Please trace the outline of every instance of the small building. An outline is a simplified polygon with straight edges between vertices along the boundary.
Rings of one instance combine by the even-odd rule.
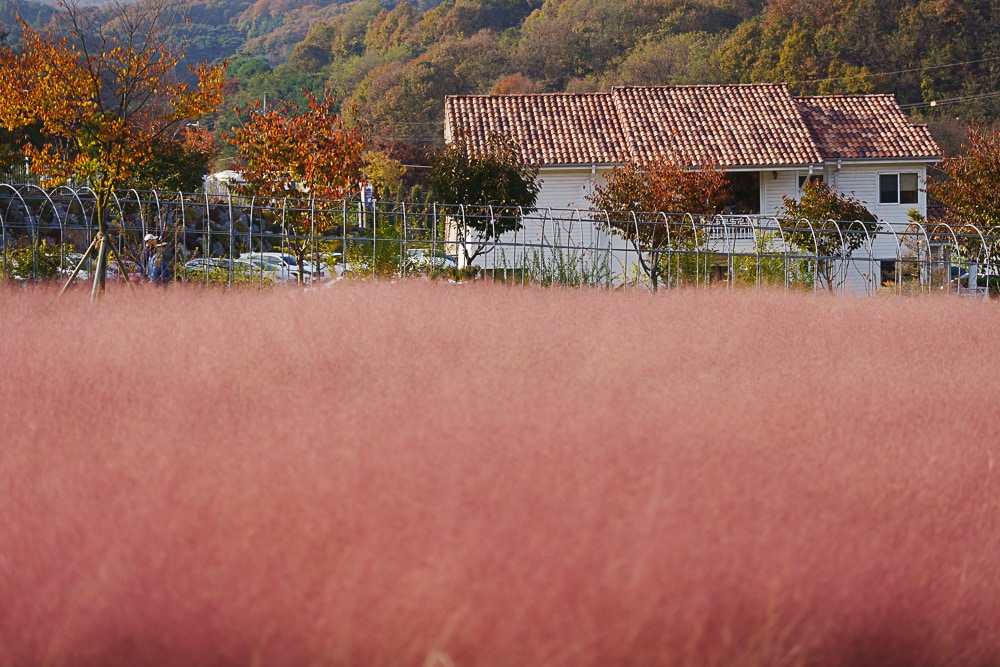
[[[473,151],[482,149],[493,133],[514,139],[521,148],[522,160],[539,168],[541,187],[537,202],[539,210],[589,210],[587,197],[615,166],[631,161],[666,159],[682,164],[719,166],[726,170],[734,196],[725,213],[746,216],[774,217],[785,197],[797,198],[808,179],[822,179],[840,192],[858,198],[883,222],[899,232],[908,225],[911,208],[926,216],[927,198],[922,188],[928,164],[941,160],[941,152],[926,125],[910,121],[892,95],[793,96],[785,84],[737,84],[623,87],[597,93],[466,96],[448,96],[445,101],[445,142],[463,134]],[[894,256],[898,244],[890,240]],[[863,280],[878,281],[869,274]]]
[[[204,176],[203,182],[205,191],[209,196],[227,196],[231,192],[230,187],[243,183],[243,177],[241,172],[234,170],[224,170]]]

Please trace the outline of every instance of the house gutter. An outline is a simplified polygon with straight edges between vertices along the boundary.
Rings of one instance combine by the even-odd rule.
[[[840,158],[832,159],[826,164],[837,164],[839,169],[839,165],[857,165],[861,164],[866,165],[889,164],[910,163],[934,163],[942,161],[942,156],[917,156],[866,158]]]

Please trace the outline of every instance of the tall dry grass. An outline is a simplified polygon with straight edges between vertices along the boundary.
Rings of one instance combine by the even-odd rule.
[[[0,665],[594,665],[1000,665],[1000,523],[997,311],[992,303],[947,299],[853,299],[771,293],[683,292],[659,295],[416,283],[346,285],[310,292],[115,291],[95,307],[80,293],[59,299],[45,290],[0,290]]]

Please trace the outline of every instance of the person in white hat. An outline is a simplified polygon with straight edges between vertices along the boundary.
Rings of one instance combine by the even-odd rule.
[[[145,281],[151,280],[156,267],[157,255],[158,254],[157,245],[159,237],[148,232],[143,238],[143,246],[140,253],[140,264],[142,271],[142,280]]]

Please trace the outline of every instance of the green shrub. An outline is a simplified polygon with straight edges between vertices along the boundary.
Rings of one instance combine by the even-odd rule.
[[[51,244],[45,238],[40,241],[20,246],[8,246],[4,251],[4,258],[2,270],[4,279],[29,280],[39,280],[52,279],[61,275],[63,259],[72,249],[68,244]]]

